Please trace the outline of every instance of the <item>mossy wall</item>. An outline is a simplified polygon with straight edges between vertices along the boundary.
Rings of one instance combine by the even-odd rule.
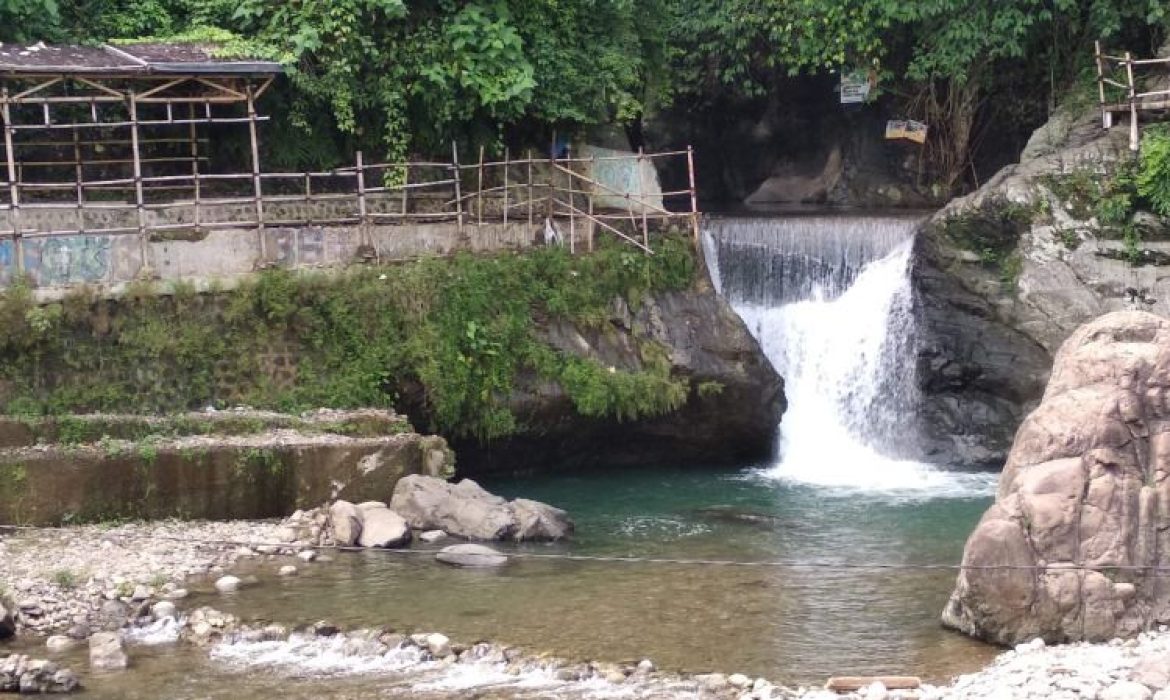
[[[563,354],[537,338],[540,324],[562,318],[583,325],[603,325],[617,296],[635,308],[647,293],[686,288],[693,282],[697,266],[689,236],[665,235],[654,244],[656,255],[648,255],[614,242],[590,254],[573,256],[560,247],[483,257],[463,256],[383,266],[362,266],[339,272],[302,273],[267,271],[234,290],[199,293],[182,285],[164,290],[147,283],[136,285],[123,297],[108,301],[82,289],[59,302],[37,306],[28,289],[17,285],[0,296],[0,412],[31,416],[100,411],[151,413],[237,405],[293,411],[319,407],[424,407],[414,424],[454,436],[500,437],[523,428],[506,404],[518,374],[528,371],[562,386],[582,415],[633,418],[670,412],[684,404],[690,388],[686,379],[672,376],[663,347],[641,340],[641,367],[615,371],[590,358]]]

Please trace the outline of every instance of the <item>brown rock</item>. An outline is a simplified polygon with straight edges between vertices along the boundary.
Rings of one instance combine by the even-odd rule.
[[[987,512],[967,542],[963,562],[973,567],[1022,567],[1026,568],[968,568],[961,572],[942,621],[969,634],[1003,644],[1015,644],[1039,636],[1049,642],[1096,641],[1132,635],[1154,623],[1170,619],[1170,582],[1140,569],[1170,564],[1170,382],[1170,321],[1148,313],[1132,311],[1109,314],[1078,329],[1061,348],[1043,401],[1021,426],[1003,472],[995,505]]]

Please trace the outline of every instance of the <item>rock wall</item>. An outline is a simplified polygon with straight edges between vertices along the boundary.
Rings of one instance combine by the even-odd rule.
[[[1163,263],[1170,248],[1169,223],[1140,212],[1134,221],[1142,235],[1142,263],[1136,265],[1124,259],[1125,242],[1098,221],[1092,206],[1069,193],[1071,180],[1088,189],[1102,188],[1117,165],[1132,159],[1125,127],[1103,132],[1098,114],[1061,111],[1032,136],[1018,163],[1003,169],[977,191],[950,203],[927,223],[920,240],[914,276],[922,316],[921,379],[926,400],[925,415],[937,459],[959,464],[997,466],[1003,462],[1018,423],[1039,398],[1056,349],[1082,324],[1109,311],[1135,309],[1170,315],[1170,278]]]
[[[1021,425],[1002,475],[995,503],[985,514],[966,544],[962,571],[942,618],[944,624],[995,643],[1012,644],[1039,637],[1051,643],[1078,640],[1104,641],[1170,622],[1170,581],[1152,568],[1170,564],[1170,320],[1146,312],[1113,312],[1078,329],[1062,346],[1042,401]]]
[[[783,383],[740,318],[707,283],[699,283],[691,289],[649,296],[635,309],[616,299],[607,322],[597,328],[558,322],[543,327],[542,335],[552,346],[569,353],[591,358],[616,369],[636,370],[643,364],[640,341],[653,340],[668,351],[672,374],[689,378],[692,389],[683,408],[664,416],[632,421],[594,419],[580,416],[560,386],[524,377],[511,401],[526,430],[515,436],[485,445],[474,441],[455,441],[460,473],[531,471],[596,466],[635,466],[676,463],[712,466],[743,464],[772,454],[778,421],[785,407]]]

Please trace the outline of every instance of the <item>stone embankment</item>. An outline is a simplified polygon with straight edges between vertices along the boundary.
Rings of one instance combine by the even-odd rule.
[[[310,508],[338,497],[361,501],[384,497],[401,477],[412,474],[448,477],[453,473],[454,455],[441,437],[416,434],[404,417],[385,410],[317,411],[298,416],[243,410],[183,414],[162,418],[135,416],[82,415],[23,420],[0,417],[0,523],[44,525],[101,520],[139,518],[227,519],[280,517],[298,508]]]
[[[1040,637],[1049,642],[1106,641],[1115,637],[1130,637],[1170,619],[1170,592],[1162,573],[1170,555],[1170,367],[1170,320],[1143,311],[1111,313],[1079,328],[1061,348],[1043,401],[1021,426],[1001,477],[996,500],[968,539],[956,588],[943,614],[944,623],[972,635],[1001,644],[1014,644]]]

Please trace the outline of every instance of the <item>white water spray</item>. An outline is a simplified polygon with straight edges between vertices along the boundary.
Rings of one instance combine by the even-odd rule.
[[[789,407],[781,422],[777,461],[764,475],[789,481],[852,491],[928,491],[933,495],[981,495],[987,493],[993,475],[950,472],[913,460],[917,447],[915,358],[910,270],[915,219],[899,217],[800,217],[785,219],[715,219],[709,225],[703,242],[714,284],[727,296],[783,378]]]

